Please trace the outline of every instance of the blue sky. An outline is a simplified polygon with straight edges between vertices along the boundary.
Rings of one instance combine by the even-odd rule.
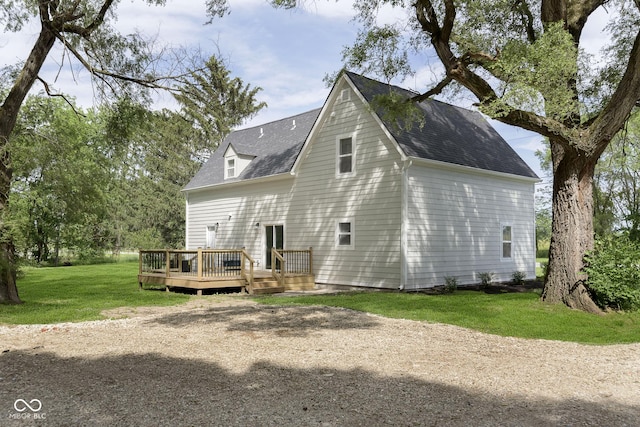
[[[355,40],[357,30],[349,0],[307,1],[304,8],[288,11],[274,9],[263,0],[230,0],[230,14],[207,25],[203,0],[168,0],[166,7],[149,7],[141,0],[123,0],[118,9],[118,25],[122,32],[137,30],[157,39],[158,45],[183,46],[200,49],[207,55],[218,54],[225,60],[233,75],[252,85],[262,87],[258,98],[269,106],[243,126],[252,126],[304,112],[321,106],[330,92],[322,80],[327,73],[333,73],[341,68],[341,50]],[[74,96],[81,106],[90,107],[95,100],[87,72],[70,73],[66,64],[61,65],[61,49],[52,54],[41,74],[55,88]],[[491,121],[496,129],[538,174],[543,176],[533,152],[542,147],[542,138],[536,134]],[[35,22],[19,34],[2,34],[0,40],[0,62],[5,65],[14,63],[25,57],[37,35],[38,26]],[[410,89],[424,90],[430,87],[440,66],[435,56],[426,54],[417,68],[417,74],[398,84]],[[597,51],[603,42],[598,21],[584,32],[591,50]],[[158,95],[156,104],[158,108],[172,105],[171,97]],[[403,11],[385,10],[382,20],[392,21]],[[455,100],[457,104],[472,109],[473,98]],[[35,91],[42,88],[36,84]]]

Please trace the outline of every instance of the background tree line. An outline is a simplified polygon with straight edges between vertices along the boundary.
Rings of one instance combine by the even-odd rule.
[[[11,139],[13,175],[10,203],[6,215],[17,254],[25,259],[56,264],[63,260],[62,253],[82,258],[101,256],[107,251],[117,254],[123,249],[161,247],[183,247],[185,232],[185,204],[181,189],[194,175],[211,152],[231,129],[256,112],[264,105],[255,100],[259,88],[252,88],[236,78],[231,78],[228,71],[217,58],[213,57],[206,62],[206,67],[190,73],[180,80],[181,92],[175,96],[179,109],[155,111],[130,98],[121,98],[111,105],[85,110],[68,100],[43,94],[28,97],[22,108]]]

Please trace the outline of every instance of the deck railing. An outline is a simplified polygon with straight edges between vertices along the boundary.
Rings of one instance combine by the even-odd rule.
[[[272,249],[272,264],[274,272],[281,273],[285,276],[313,274],[313,250],[311,247],[306,250],[294,250]]]
[[[243,249],[231,250],[199,249],[195,250],[139,250],[139,275],[160,275],[166,277],[187,277],[198,280],[224,279],[243,278],[251,285],[253,281],[253,260]]]
[[[215,249],[199,249],[195,250],[139,250],[139,275],[163,278],[184,279],[199,282],[226,280],[242,280],[248,285],[246,290],[253,293],[254,277],[254,259],[243,249],[233,249],[229,250]],[[292,250],[272,249],[272,276],[278,280],[280,286],[284,287],[285,278],[300,275],[313,275],[313,251],[310,247],[308,250]]]

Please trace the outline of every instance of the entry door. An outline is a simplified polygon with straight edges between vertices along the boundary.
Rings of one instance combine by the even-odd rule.
[[[275,247],[277,249],[284,249],[284,229],[283,225],[266,225],[265,228],[266,254],[265,258],[266,262],[266,268],[268,269],[272,268],[271,249]]]
[[[206,235],[206,248],[207,248],[211,249],[216,247],[216,226],[207,226]]]

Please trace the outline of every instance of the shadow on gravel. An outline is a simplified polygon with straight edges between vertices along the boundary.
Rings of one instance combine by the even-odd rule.
[[[290,307],[259,305],[244,305],[240,306],[224,306],[205,309],[199,309],[189,312],[172,313],[151,319],[149,323],[158,323],[165,326],[182,327],[196,326],[203,323],[208,324],[219,324],[229,331],[257,332],[264,331],[277,331],[294,336],[305,336],[314,331],[324,330],[368,329],[379,325],[379,321],[373,316],[352,310],[317,306],[308,306]]]
[[[0,355],[0,424],[6,426],[39,425],[35,417],[44,417],[48,426],[86,425],[99,426],[170,426],[213,425],[236,426],[336,426],[435,425],[456,426],[479,425],[487,426],[610,425],[637,425],[640,407],[611,404],[607,407],[577,399],[539,400],[520,395],[500,396],[404,377],[383,377],[360,369],[345,371],[326,369],[293,369],[266,363],[255,363],[248,372],[235,373],[222,368],[218,364],[186,359],[169,358],[158,354],[113,356],[87,359],[65,358],[35,349],[30,351],[9,351]],[[38,412],[16,410],[14,406],[18,398],[30,403],[36,398],[42,405]],[[21,402],[18,409],[26,409]]]

